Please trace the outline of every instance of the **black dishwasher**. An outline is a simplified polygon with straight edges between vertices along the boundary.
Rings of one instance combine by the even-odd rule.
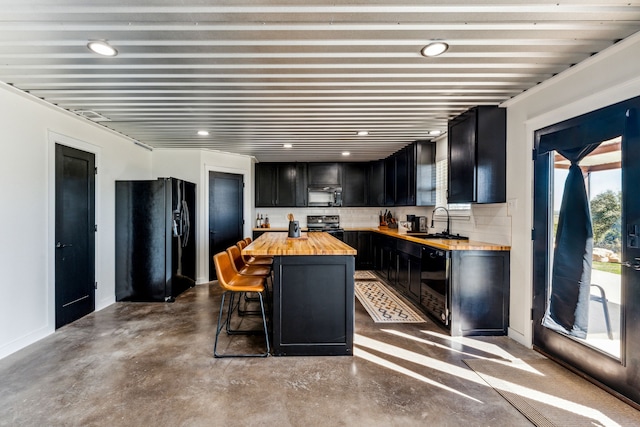
[[[450,321],[450,287],[449,283],[450,259],[450,251],[447,251],[425,246],[422,247],[421,270],[421,280],[420,303],[423,308],[435,318],[440,320],[443,324],[448,326]]]

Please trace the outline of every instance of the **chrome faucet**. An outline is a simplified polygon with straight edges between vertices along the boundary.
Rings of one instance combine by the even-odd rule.
[[[434,226],[434,219],[435,215],[434,215],[437,210],[441,209],[445,211],[447,216],[447,224],[446,228],[443,233],[443,234],[448,235],[450,234],[450,219],[449,210],[444,207],[441,206],[434,208],[432,212],[431,227],[432,229]]]

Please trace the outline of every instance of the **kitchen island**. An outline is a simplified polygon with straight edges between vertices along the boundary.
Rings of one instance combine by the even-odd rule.
[[[274,256],[273,311],[273,355],[278,356],[301,355],[353,355],[354,316],[354,258],[357,252],[343,242],[324,232],[303,233],[300,238],[288,238],[286,232],[266,232],[244,249],[242,253],[252,256]]]

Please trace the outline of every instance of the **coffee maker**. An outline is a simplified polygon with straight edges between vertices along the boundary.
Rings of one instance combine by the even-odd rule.
[[[427,218],[424,216],[415,216],[413,219],[413,223],[412,230],[415,232],[428,232]]]

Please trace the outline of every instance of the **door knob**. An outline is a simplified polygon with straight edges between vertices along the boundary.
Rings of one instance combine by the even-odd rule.
[[[629,262],[629,261],[622,262],[621,265],[625,267],[632,268],[637,271],[640,271],[640,257],[636,257],[634,263]]]
[[[57,242],[55,247],[58,248],[72,247],[72,244],[61,244],[61,242]]]

